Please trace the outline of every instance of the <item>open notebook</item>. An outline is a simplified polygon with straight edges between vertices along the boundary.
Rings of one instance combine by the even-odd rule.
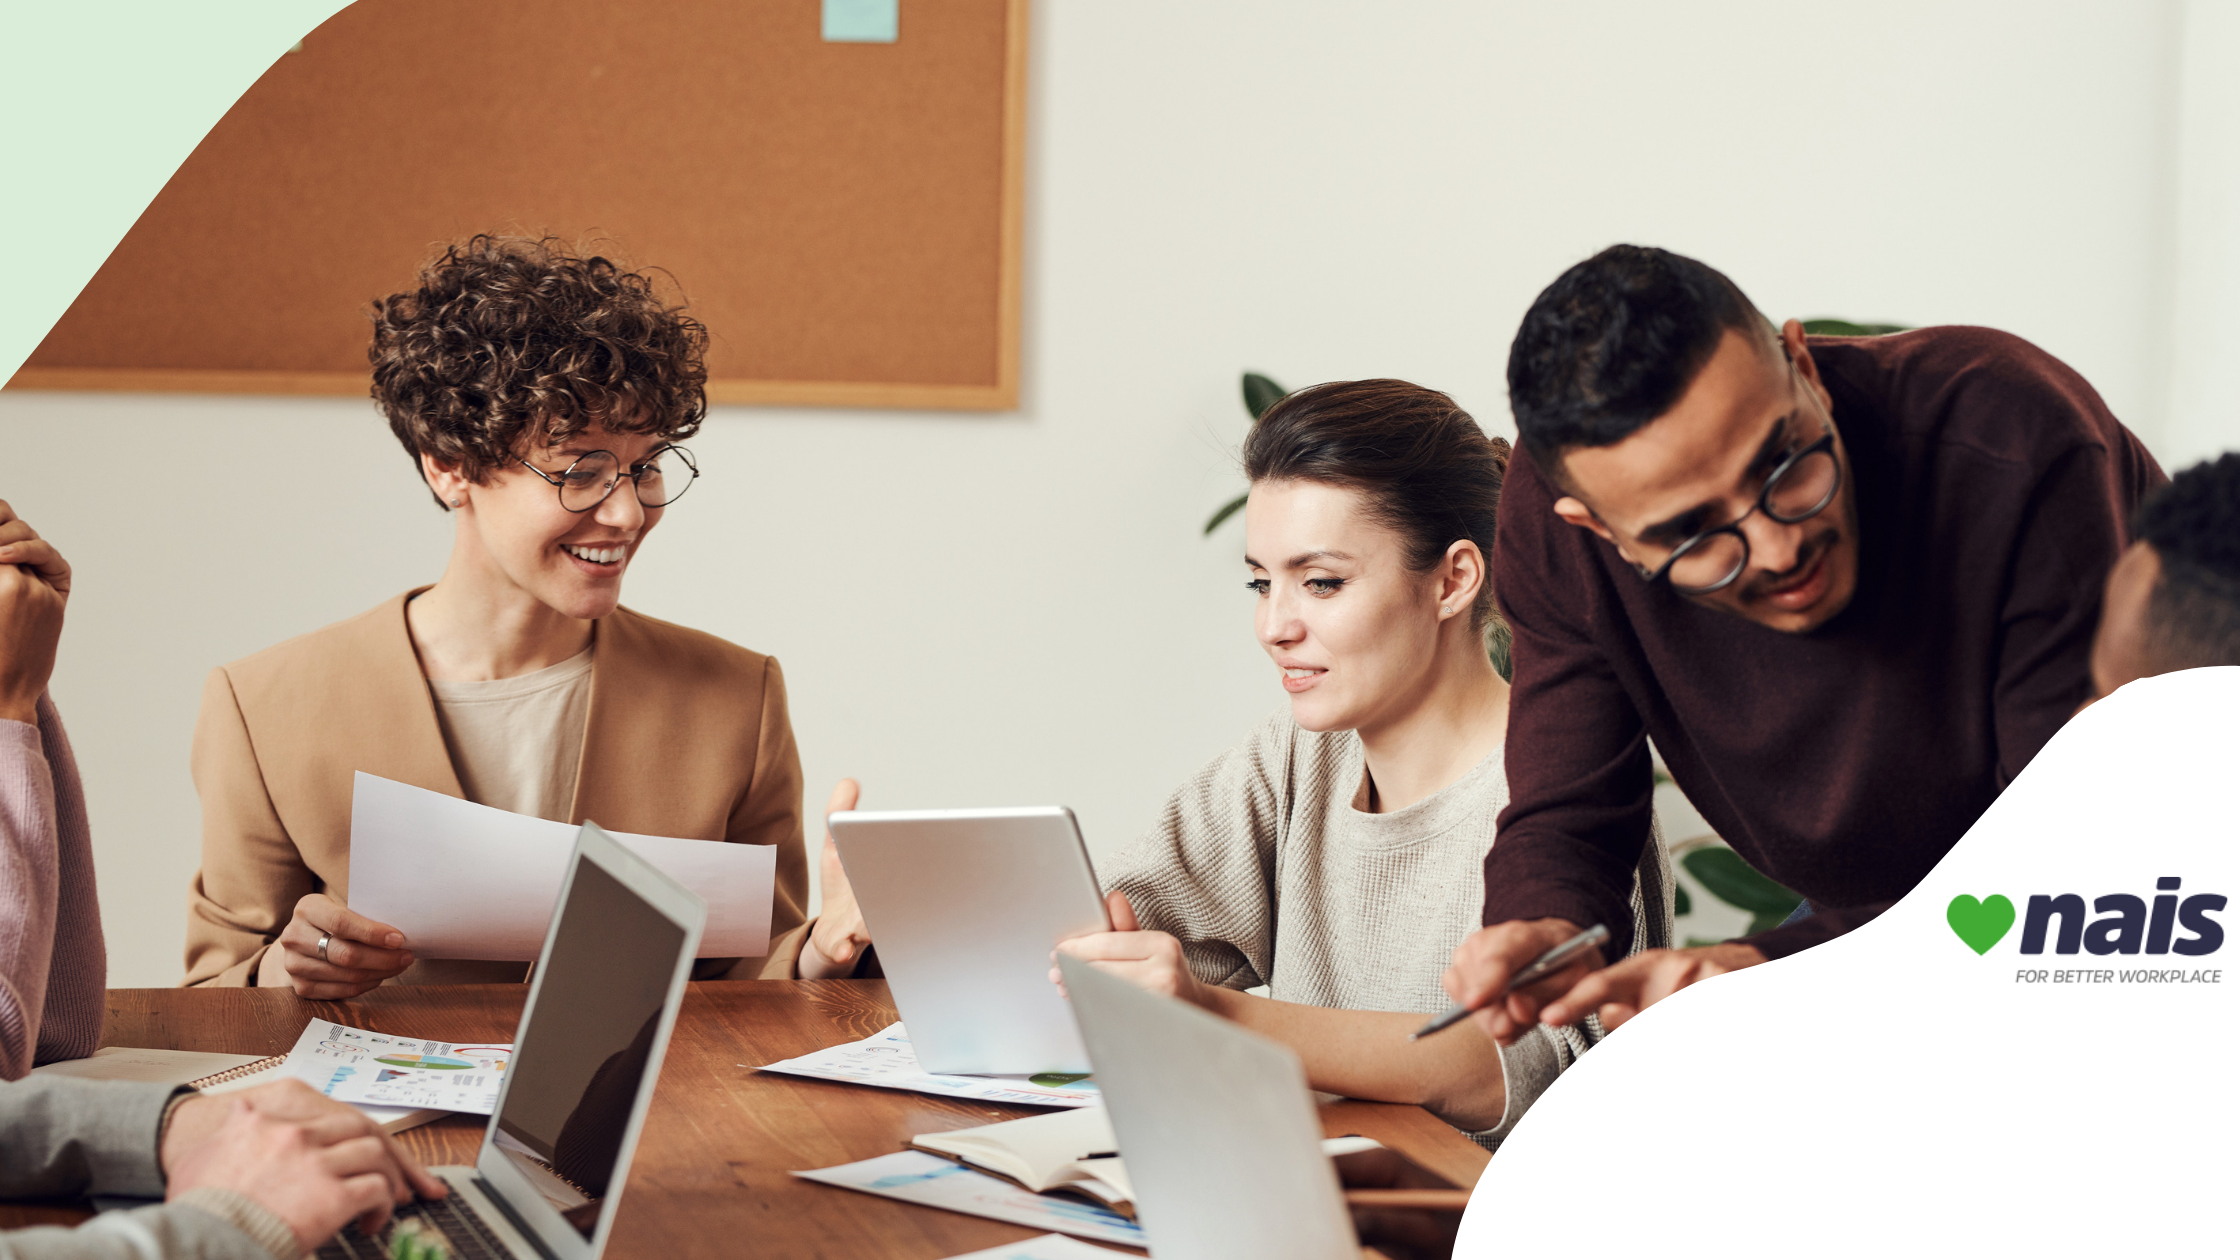
[[[1078,1195],[1133,1219],[1135,1192],[1104,1107],[1095,1106],[962,1129],[916,1135],[908,1145],[1002,1178],[1033,1192]],[[1348,1136],[1322,1140],[1323,1154],[1336,1158],[1380,1147],[1368,1137]]]
[[[1072,1193],[1133,1217],[1133,1194],[1104,1108],[1092,1106],[957,1130],[915,1135],[910,1147],[960,1162],[1010,1181],[1030,1191]]]

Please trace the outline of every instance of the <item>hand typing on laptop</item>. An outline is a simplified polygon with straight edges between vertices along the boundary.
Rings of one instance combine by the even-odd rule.
[[[175,1108],[161,1135],[159,1154],[169,1200],[204,1187],[233,1191],[260,1205],[286,1224],[304,1251],[312,1250],[354,1219],[367,1232],[385,1224],[394,1206],[421,1196],[440,1200],[450,1192],[361,1111],[326,1098],[300,1081],[290,1080],[229,1094],[192,1096]]]

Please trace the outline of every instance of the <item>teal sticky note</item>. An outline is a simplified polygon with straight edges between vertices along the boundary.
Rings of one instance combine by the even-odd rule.
[[[897,42],[899,22],[899,0],[822,0],[822,37],[829,42]]]

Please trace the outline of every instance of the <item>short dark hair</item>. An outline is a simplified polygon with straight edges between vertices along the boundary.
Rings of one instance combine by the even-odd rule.
[[[2214,665],[2240,665],[2240,452],[2230,452],[2180,471],[2168,485],[2142,503],[2134,519],[2134,537],[2152,547],[2160,560],[2161,576],[2147,603],[2147,651],[2160,672]]]
[[[1264,412],[1248,435],[1242,455],[1250,482],[1296,480],[1351,488],[1364,494],[1371,517],[1402,535],[1410,570],[1428,573],[1456,540],[1473,541],[1488,564],[1488,576],[1473,607],[1473,624],[1491,634],[1498,633],[1490,569],[1499,500],[1510,456],[1508,441],[1485,435],[1473,418],[1445,393],[1393,378],[1319,384],[1287,395]]]
[[[1553,477],[1563,454],[1574,448],[1607,446],[1619,442],[1674,405],[1716,349],[1726,329],[1762,338],[1772,327],[1731,280],[1705,263],[1657,248],[1620,243],[1564,271],[1531,305],[1512,344],[1506,371],[1520,445]]]
[[[416,465],[424,453],[480,482],[510,462],[525,440],[560,443],[596,421],[620,432],[655,434],[675,442],[696,433],[706,412],[705,327],[662,299],[651,279],[598,255],[582,256],[560,241],[482,234],[448,247],[420,273],[416,288],[373,301],[372,396]]]

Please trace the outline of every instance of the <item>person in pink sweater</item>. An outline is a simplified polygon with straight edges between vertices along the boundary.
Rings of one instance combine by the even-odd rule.
[[[70,568],[58,552],[0,500],[0,1080],[22,1079],[38,1063],[90,1056],[100,1043],[106,982],[106,964],[87,815],[80,780],[58,712],[46,693],[70,587]]]

